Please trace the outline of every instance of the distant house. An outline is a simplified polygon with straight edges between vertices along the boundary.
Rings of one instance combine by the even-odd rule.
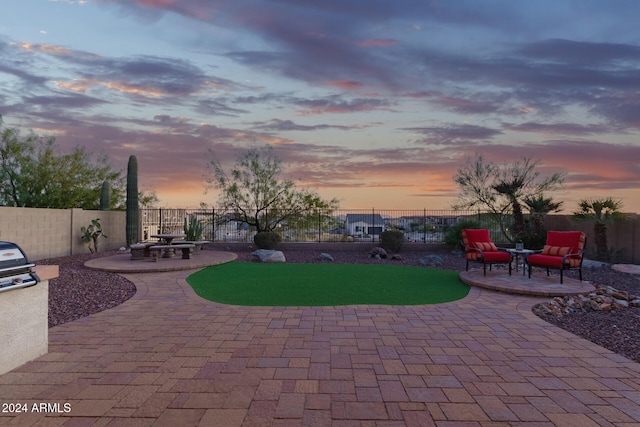
[[[446,229],[450,226],[456,224],[461,217],[445,215],[447,216],[421,215],[415,215],[413,216],[405,216],[399,217],[396,221],[397,226],[406,230],[415,231],[421,230],[422,231],[429,231]]]
[[[428,218],[429,222],[439,229],[446,228],[450,226],[454,225],[462,218],[458,216],[452,216],[446,215],[448,216],[433,216]]]
[[[357,237],[379,235],[384,231],[384,221],[380,214],[347,214],[345,222],[345,229],[349,235]]]
[[[415,231],[420,228],[424,229],[426,218],[424,215],[414,215],[412,216],[402,216],[396,219],[395,223],[396,227],[397,227],[403,230],[410,231]]]

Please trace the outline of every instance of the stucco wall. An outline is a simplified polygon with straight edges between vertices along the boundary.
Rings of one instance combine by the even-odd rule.
[[[44,280],[38,284],[31,287],[11,290],[0,293],[0,320],[3,324],[0,328],[0,374],[5,373],[27,362],[47,353],[48,349],[48,280]]]
[[[28,208],[0,207],[0,240],[17,243],[27,255],[30,261],[82,253],[88,253],[87,245],[81,242],[81,226],[88,226],[92,219],[100,218],[100,222],[104,231],[108,238],[99,238],[99,251],[115,249],[126,246],[125,229],[125,212],[119,211],[85,211],[81,209],[50,209]]]

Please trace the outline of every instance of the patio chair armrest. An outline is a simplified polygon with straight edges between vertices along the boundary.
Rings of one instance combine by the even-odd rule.
[[[462,246],[464,247],[465,251],[475,251],[479,252],[482,257],[484,257],[484,251],[478,248],[468,246],[464,244],[465,243],[461,241]]]
[[[567,254],[563,256],[562,261],[563,265],[565,263],[566,259],[570,257],[581,256],[584,254],[584,250],[581,250],[581,251],[577,253]]]

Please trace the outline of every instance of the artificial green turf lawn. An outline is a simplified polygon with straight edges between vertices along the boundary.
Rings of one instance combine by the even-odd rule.
[[[459,280],[459,272],[419,267],[366,264],[303,264],[287,263],[271,264],[240,262],[231,262],[224,264],[208,267],[189,276],[187,281],[199,296],[209,300],[232,305],[257,306],[330,306],[363,304],[404,305],[437,304],[461,299],[468,294],[469,287]]]

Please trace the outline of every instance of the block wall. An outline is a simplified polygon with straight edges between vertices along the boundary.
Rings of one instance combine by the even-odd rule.
[[[80,209],[72,209],[72,218],[71,230],[73,233],[73,237],[71,241],[71,254],[89,253],[87,244],[83,243],[82,238],[81,227],[90,225],[93,219],[99,219],[104,233],[108,238],[98,238],[98,247],[99,251],[104,251],[118,249],[121,247],[126,247],[125,223],[125,212],[121,211],[87,211]]]
[[[126,245],[125,232],[125,212],[117,211],[85,211],[81,209],[51,209],[0,207],[0,241],[6,241],[17,243],[27,255],[31,262],[41,259],[57,257],[89,252],[86,244],[82,243],[80,227],[89,225],[92,219],[99,218],[104,231],[108,238],[101,238],[99,244],[99,250],[103,251],[120,248]]]

